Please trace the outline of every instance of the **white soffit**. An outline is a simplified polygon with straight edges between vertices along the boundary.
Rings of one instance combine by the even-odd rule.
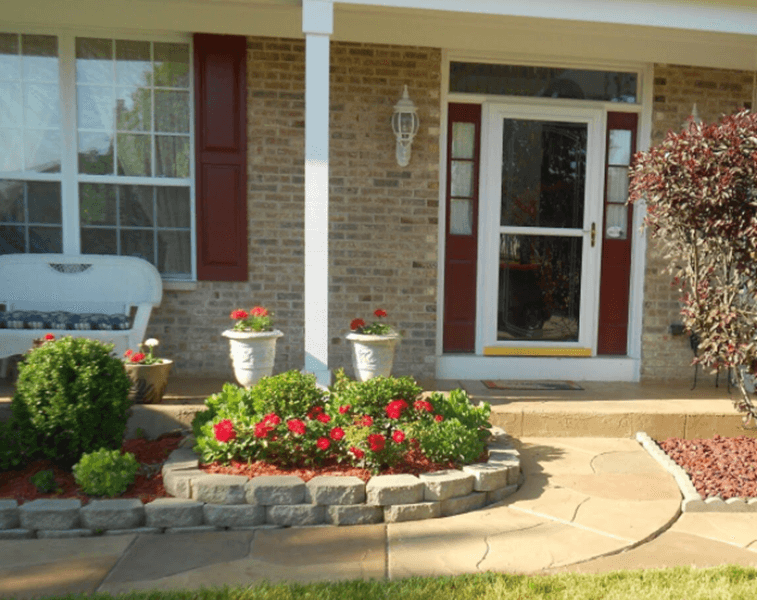
[[[645,26],[753,35],[757,35],[757,7],[753,1],[744,0],[522,0],[337,0],[340,4],[363,5],[445,11],[490,15],[512,16]]]

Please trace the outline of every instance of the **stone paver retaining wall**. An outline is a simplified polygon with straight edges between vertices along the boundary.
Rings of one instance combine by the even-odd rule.
[[[647,452],[673,476],[678,485],[683,497],[681,508],[681,512],[726,512],[733,513],[752,512],[757,513],[757,498],[732,498],[725,500],[719,496],[703,498],[696,490],[686,471],[682,468],[660,448],[655,441],[644,432],[639,432],[635,435],[637,440]]]
[[[297,476],[262,476],[251,479],[243,476],[209,474],[199,469],[198,457],[189,448],[180,448],[172,453],[162,468],[164,487],[173,498],[161,498],[146,504],[137,499],[94,500],[83,507],[79,499],[37,500],[19,506],[15,500],[0,500],[0,539],[83,537],[103,534],[191,532],[331,524],[337,526],[407,521],[449,516],[475,510],[500,501],[517,490],[521,474],[519,454],[504,431],[494,427],[489,445],[490,457],[487,463],[467,465],[458,470],[448,470],[418,475],[383,475],[373,477],[366,483],[356,477],[340,476],[317,476],[306,483]]]

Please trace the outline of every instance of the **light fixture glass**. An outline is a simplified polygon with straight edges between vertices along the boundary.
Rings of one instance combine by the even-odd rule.
[[[392,128],[396,138],[396,157],[398,165],[403,167],[408,165],[410,160],[412,142],[419,129],[419,119],[417,113],[417,108],[409,97],[407,85],[405,85],[402,97],[394,107],[394,112],[391,120]]]

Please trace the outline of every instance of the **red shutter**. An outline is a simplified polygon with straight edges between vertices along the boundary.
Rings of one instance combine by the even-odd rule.
[[[234,281],[246,281],[248,277],[247,252],[246,143],[246,38],[242,36],[194,34],[196,180],[197,246],[197,276],[199,280]]]
[[[475,352],[475,332],[477,273],[477,237],[481,112],[481,106],[477,104],[449,104],[447,145],[446,222],[443,348],[445,352]],[[472,203],[472,229],[469,235],[450,234],[450,215],[452,200],[452,151],[453,127],[454,123],[471,123],[475,125],[473,157],[467,161],[462,159],[458,162],[472,162],[473,176],[472,194],[464,198]]]
[[[627,225],[625,239],[615,239],[607,236],[608,196],[608,172],[610,160],[608,155],[605,170],[605,199],[602,244],[602,256],[598,334],[598,355],[626,355],[627,351],[631,256],[632,224],[632,206],[624,206]],[[634,113],[611,113],[607,117],[608,154],[610,146],[609,141],[611,130],[630,130],[630,154],[635,153],[638,116]]]

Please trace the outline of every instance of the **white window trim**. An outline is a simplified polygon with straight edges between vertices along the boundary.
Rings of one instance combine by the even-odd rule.
[[[34,171],[12,172],[0,172],[0,179],[16,179],[24,181],[53,181],[61,183],[62,254],[79,254],[81,246],[78,194],[79,182],[90,182],[127,185],[143,185],[188,187],[190,198],[190,275],[186,278],[163,278],[164,282],[189,283],[197,281],[197,236],[195,188],[195,88],[193,62],[193,45],[191,35],[163,33],[153,35],[131,30],[67,29],[52,30],[48,28],[17,26],[6,24],[0,26],[1,33],[44,35],[56,36],[58,40],[61,159],[61,173],[47,174]],[[78,141],[75,66],[75,39],[85,37],[140,41],[186,43],[189,48],[189,105],[190,109],[189,130],[189,178],[134,177],[87,175],[78,173]]]

